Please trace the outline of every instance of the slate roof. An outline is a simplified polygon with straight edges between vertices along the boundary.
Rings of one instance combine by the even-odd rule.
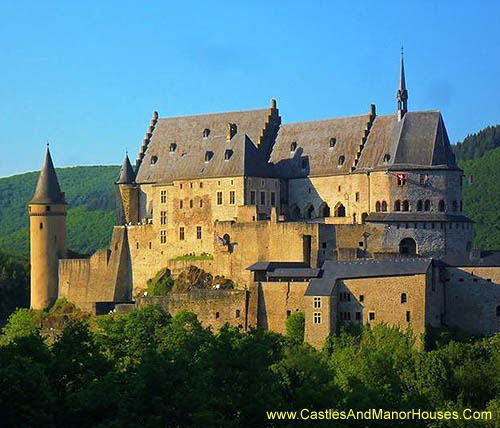
[[[61,191],[48,146],[47,147],[44,160],[41,169],[35,192],[30,204],[66,204],[64,193]]]
[[[472,223],[473,221],[464,215],[457,215],[442,213],[418,212],[397,212],[387,213],[380,212],[376,213],[370,213],[366,218],[366,222],[411,222],[415,221],[442,222],[468,222]]]
[[[334,289],[336,281],[340,279],[368,278],[373,277],[401,276],[406,275],[422,274],[426,273],[432,263],[432,259],[424,258],[396,258],[392,259],[388,259],[369,261],[354,261],[350,262],[330,261],[323,262],[322,271],[322,277],[318,278],[312,279],[306,291],[305,295],[310,296],[324,296],[331,295]]]
[[[459,254],[446,255],[441,260],[445,265],[459,267],[496,267],[500,266],[500,250],[473,250],[472,252]]]
[[[169,183],[178,179],[223,177],[228,176],[242,176],[247,175],[268,176],[272,174],[266,167],[265,153],[257,148],[269,115],[270,109],[253,110],[168,118],[160,118],[155,127],[143,160],[137,172],[136,183]],[[229,122],[237,125],[237,132],[230,141],[226,141],[226,128]],[[206,152],[210,152],[211,159],[206,163]],[[209,129],[209,135],[205,138],[203,134],[205,129]],[[157,163],[152,163],[152,157],[157,157]]]
[[[119,176],[117,182],[116,180],[116,184],[130,184],[134,183],[135,179],[135,174],[133,170],[132,166],[128,157],[128,155],[126,155],[123,162],[121,167]]]

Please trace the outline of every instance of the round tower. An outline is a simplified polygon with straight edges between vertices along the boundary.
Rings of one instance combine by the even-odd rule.
[[[28,205],[30,220],[30,247],[31,269],[31,309],[47,309],[54,303],[58,296],[58,260],[67,256],[66,236],[66,223],[67,205],[64,194],[61,192],[48,146],[47,147],[44,160],[34,196]]]
[[[136,224],[139,219],[139,202],[138,189],[135,183],[135,174],[130,162],[128,155],[126,155],[123,162],[120,172],[120,174],[115,184],[118,185],[120,196],[120,202],[118,206],[119,211],[118,214],[119,224],[128,223]]]

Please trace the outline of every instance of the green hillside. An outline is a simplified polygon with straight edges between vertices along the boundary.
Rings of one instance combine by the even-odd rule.
[[[56,170],[61,188],[66,194],[66,199],[69,204],[68,219],[68,247],[75,251],[85,253],[92,252],[107,245],[116,219],[115,209],[116,205],[116,196],[114,182],[119,172],[119,166],[91,166],[83,167],[60,168]],[[32,172],[0,179],[0,249],[27,257],[29,250],[29,223],[27,205],[34,192],[39,172]]]
[[[464,161],[482,157],[487,151],[492,150],[500,146],[500,125],[489,126],[478,132],[467,136],[463,142],[459,142],[454,146],[452,147],[458,161]]]
[[[476,237],[475,244],[477,248],[486,249],[500,249],[500,147],[493,150],[487,151],[484,156],[476,159],[460,162],[459,165],[464,171],[465,176],[468,177],[472,174],[475,182],[471,185],[464,184],[464,191],[463,193],[465,214],[475,221]]]

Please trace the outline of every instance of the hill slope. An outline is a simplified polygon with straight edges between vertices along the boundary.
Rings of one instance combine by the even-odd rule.
[[[459,162],[459,166],[464,170],[465,177],[469,177],[472,173],[474,177],[474,183],[469,186],[465,183],[463,195],[465,214],[475,221],[476,238],[475,241],[476,248],[487,249],[500,249],[500,147],[486,152],[483,157],[471,160]]]
[[[90,166],[88,167],[76,167],[56,169],[61,188],[66,194],[66,199],[69,204],[68,219],[68,247],[78,252],[89,253],[108,244],[112,228],[116,220],[115,208],[116,204],[116,196],[114,182],[119,172],[119,166]],[[29,250],[29,221],[27,209],[27,205],[33,194],[40,172],[31,172],[0,179],[0,248],[27,257]]]
[[[452,148],[458,161],[464,161],[482,157],[487,151],[492,150],[500,146],[500,125],[490,126],[474,134],[471,134],[466,137],[463,142],[459,142],[454,146]]]

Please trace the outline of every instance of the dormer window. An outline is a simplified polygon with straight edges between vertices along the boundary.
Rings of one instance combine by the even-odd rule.
[[[236,135],[237,131],[237,125],[234,123],[228,123],[226,129],[226,140],[228,141],[230,140]]]
[[[345,157],[346,156],[342,155],[340,157],[339,155],[338,163],[339,168],[341,166],[345,163]]]
[[[170,148],[170,153],[174,153],[176,151],[177,145],[176,143],[171,143]]]
[[[329,143],[329,148],[331,149],[335,147],[336,143],[336,139],[335,137],[331,137]]]
[[[150,160],[151,165],[155,165],[158,161],[158,157],[155,155],[151,157],[151,162]]]
[[[385,163],[389,162],[390,158],[391,158],[390,154],[385,154],[383,158],[383,162]]]
[[[210,129],[209,128],[205,128],[203,131],[203,138],[207,138],[208,137],[210,133]]]
[[[229,149],[228,148],[225,152],[224,156],[224,160],[226,160],[226,161],[230,159],[233,154],[233,150]]]
[[[207,151],[205,154],[205,162],[208,163],[212,158],[214,153],[211,151]]]
[[[290,150],[292,153],[296,151],[297,147],[297,142],[292,142],[290,148]]]

